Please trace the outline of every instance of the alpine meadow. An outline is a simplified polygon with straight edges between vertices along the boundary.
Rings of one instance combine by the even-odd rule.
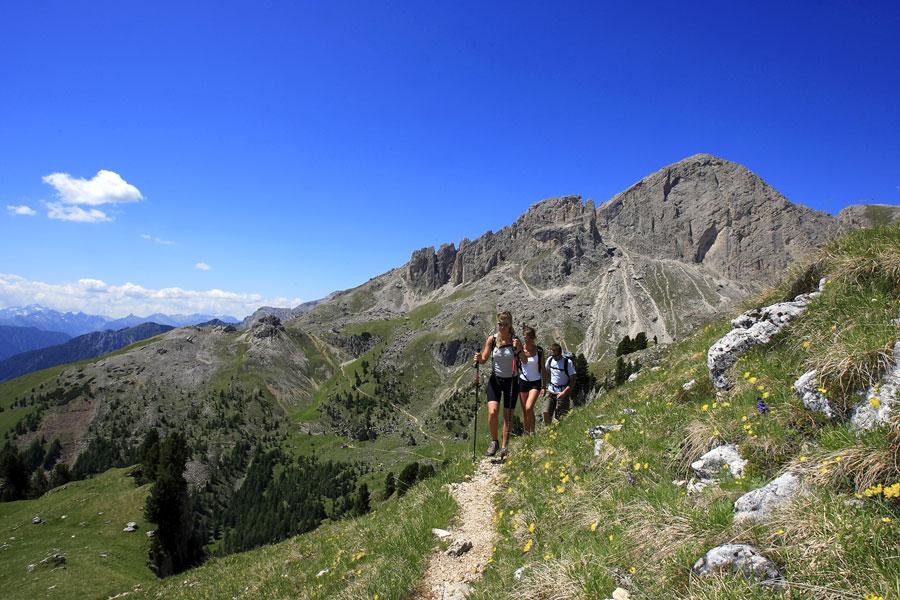
[[[900,11],[892,2],[763,4],[748,6],[582,3],[246,2],[136,5],[81,0],[0,8],[0,138],[0,194],[6,202],[0,225],[0,593],[3,599],[312,600],[900,600],[900,109]]]

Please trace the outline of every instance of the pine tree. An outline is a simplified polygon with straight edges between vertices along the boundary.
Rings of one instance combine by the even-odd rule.
[[[416,461],[405,466],[398,477],[397,486],[398,495],[402,496],[417,481],[419,465]]]
[[[138,455],[142,464],[142,482],[145,483],[156,480],[160,457],[159,433],[154,427],[153,429],[148,430],[141,445]]]
[[[145,513],[147,519],[157,524],[156,534],[152,540],[149,555],[149,566],[160,578],[180,572],[201,562],[203,555],[202,543],[195,531],[192,520],[192,507],[183,473],[189,453],[184,436],[178,432],[172,432],[161,445],[156,481],[146,502]]]
[[[69,482],[72,478],[70,470],[68,465],[59,461],[54,467],[49,480],[49,484],[50,488],[56,488]]]
[[[370,509],[370,494],[366,483],[362,483],[358,490],[354,501],[353,512],[357,515],[362,515],[368,513]]]
[[[647,338],[646,333],[642,331],[638,333],[634,341],[634,349],[636,350],[647,349]]]
[[[29,475],[39,466],[42,465],[45,456],[45,452],[42,439],[35,437],[26,449],[24,456],[26,465]]]
[[[44,494],[49,488],[48,481],[44,469],[39,466],[32,474],[29,485],[29,496],[32,498],[38,498]]]
[[[62,447],[59,438],[54,438],[43,460],[43,467],[46,472],[53,468],[61,455]]]
[[[396,489],[396,484],[395,477],[393,472],[389,472],[386,477],[385,481],[384,498],[386,499],[392,496]]]
[[[13,501],[25,498],[28,492],[29,474],[23,455],[8,442],[0,453],[0,478],[3,482],[0,492],[0,501]]]
[[[614,380],[616,386],[621,385],[627,381],[629,374],[628,370],[628,366],[620,355],[617,359]]]

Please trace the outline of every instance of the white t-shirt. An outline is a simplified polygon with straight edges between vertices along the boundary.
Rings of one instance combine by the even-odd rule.
[[[528,357],[525,361],[521,363],[522,369],[519,375],[520,380],[533,381],[541,380],[540,355],[539,357],[540,350],[536,350],[535,355]]]
[[[558,361],[551,355],[546,361],[546,366],[550,375],[550,382],[547,389],[553,393],[557,393],[572,383],[572,379],[576,373],[573,359],[560,356]],[[563,363],[567,362],[566,370],[567,374],[563,374]]]

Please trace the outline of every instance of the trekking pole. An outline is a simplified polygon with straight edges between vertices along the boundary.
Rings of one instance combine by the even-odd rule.
[[[480,372],[477,360],[473,365],[475,376],[475,384],[474,389],[475,393],[474,397],[475,403],[475,410],[473,420],[473,462],[477,461],[476,460],[477,430],[478,411],[479,403],[478,394],[480,382]]]

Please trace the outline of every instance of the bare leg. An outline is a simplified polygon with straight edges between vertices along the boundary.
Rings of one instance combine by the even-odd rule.
[[[534,406],[537,400],[539,394],[539,390],[530,390],[527,395],[527,398],[523,401],[524,423],[525,432],[529,434],[535,434],[535,417]]]
[[[502,441],[501,448],[507,448],[510,430],[510,426],[509,423],[513,415],[513,409],[508,409],[504,408],[504,416],[502,432],[503,432],[503,437]]]
[[[519,392],[519,400],[522,407],[523,416],[522,420],[525,434],[529,434],[528,425],[528,414],[527,399],[530,393],[526,392]]]
[[[499,402],[492,401],[488,403],[488,426],[492,441],[498,439],[498,422]]]

